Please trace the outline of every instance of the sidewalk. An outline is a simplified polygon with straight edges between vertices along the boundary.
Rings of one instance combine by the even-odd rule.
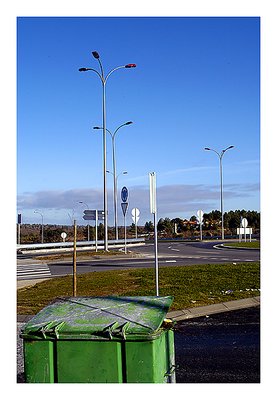
[[[167,314],[167,317],[175,321],[179,321],[208,315],[225,312],[237,310],[261,305],[260,304],[260,296],[256,297],[252,297],[250,298],[237,300],[221,303],[205,306],[196,307],[188,308],[178,311],[172,311]]]
[[[167,318],[169,318],[176,322],[184,320],[213,314],[231,311],[252,307],[259,306],[260,304],[260,297],[253,297],[251,298],[243,299],[226,302],[212,305],[197,307],[187,308],[182,310],[172,311],[167,314]],[[34,315],[17,315],[17,322],[22,323],[28,322]]]

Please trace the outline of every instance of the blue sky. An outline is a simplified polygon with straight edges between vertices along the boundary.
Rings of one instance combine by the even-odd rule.
[[[136,206],[141,212],[140,224],[152,219],[149,207],[149,172],[155,171],[157,175],[157,198],[158,218],[175,217],[188,218],[200,209],[206,212],[220,208],[219,177],[219,160],[215,153],[204,151],[204,146],[220,151],[230,145],[236,146],[223,156],[224,186],[224,210],[241,209],[260,210],[259,196],[260,154],[260,21],[258,17],[22,17],[17,19],[17,184],[18,212],[22,213],[24,223],[40,223],[40,216],[34,213],[35,208],[43,211],[45,223],[69,224],[73,211],[78,223],[83,223],[81,200],[92,208],[103,209],[102,132],[91,128],[102,125],[101,81],[93,72],[79,73],[80,66],[98,69],[98,63],[90,54],[94,49],[99,52],[106,74],[115,67],[131,63],[137,64],[137,68],[117,70],[107,82],[107,128],[112,131],[126,121],[133,121],[132,125],[121,128],[116,137],[117,172],[129,171],[127,175],[120,175],[118,179],[119,195],[122,185],[129,188],[129,210],[126,223],[131,225],[131,209]],[[109,225],[113,224],[113,176],[108,174]],[[107,168],[112,171],[112,152],[110,136],[107,136]],[[119,224],[124,222],[119,205]]]

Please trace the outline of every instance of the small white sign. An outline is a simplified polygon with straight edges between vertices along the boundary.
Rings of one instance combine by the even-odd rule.
[[[246,228],[248,226],[248,222],[246,218],[243,218],[241,222],[241,226],[244,228]]]
[[[244,235],[242,234],[252,235],[252,228],[237,228],[237,235]]]
[[[157,210],[156,209],[156,176],[155,172],[151,172],[150,174],[149,172],[150,186],[150,211],[152,214],[156,214]]]
[[[139,219],[140,212],[138,208],[133,208],[131,212],[132,216],[132,219],[135,224],[137,224],[137,223]]]

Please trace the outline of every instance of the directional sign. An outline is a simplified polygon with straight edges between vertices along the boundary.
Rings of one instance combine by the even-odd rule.
[[[124,186],[121,191],[121,198],[123,203],[126,203],[128,198],[128,191],[127,187]]]
[[[132,216],[132,219],[135,224],[137,224],[137,223],[139,219],[140,212],[138,208],[133,208],[131,212]]]
[[[121,202],[122,211],[125,218],[125,216],[127,211],[128,205],[128,203],[126,202],[122,203]]]
[[[96,220],[96,212],[97,210],[84,210],[83,220]],[[97,220],[104,220],[104,211],[102,210],[98,210]]]

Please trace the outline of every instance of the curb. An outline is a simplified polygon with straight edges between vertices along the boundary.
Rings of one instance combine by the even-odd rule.
[[[188,308],[181,310],[172,311],[168,313],[166,317],[171,319],[175,322],[189,319],[196,318],[203,316],[225,312],[237,310],[247,308],[260,306],[260,297],[253,297],[249,298],[237,300],[221,303],[205,306],[196,307]],[[17,323],[25,323],[29,321],[34,315],[17,315]]]
[[[251,307],[260,306],[260,296],[226,302],[222,303],[215,304],[207,306],[194,307],[176,311],[170,311],[166,316],[174,321],[180,321],[189,319],[196,318],[208,315],[237,310]]]

